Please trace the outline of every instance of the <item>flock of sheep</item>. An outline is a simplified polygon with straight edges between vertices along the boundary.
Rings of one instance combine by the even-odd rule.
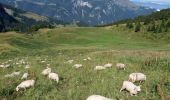
[[[142,73],[131,73],[128,80],[123,82],[122,89],[121,87],[120,92],[125,89],[129,92],[131,96],[136,95],[141,91],[141,90],[140,86],[135,85],[134,82],[138,81],[141,82],[146,80],[146,75]],[[22,82],[16,87],[16,91],[19,91],[21,89],[25,89],[31,87],[33,87],[35,84],[36,80],[32,79],[31,80],[27,80],[27,79],[29,75],[28,73],[24,73],[22,77],[21,78],[22,80],[26,80]],[[46,76],[50,79],[56,81],[58,84],[59,80],[59,75],[56,73],[52,72],[51,68],[47,67],[46,66],[46,70],[45,68],[41,73],[42,75]],[[89,96],[86,100],[112,100],[112,99],[102,96],[98,95],[93,95]],[[113,67],[111,63],[107,63],[109,64],[106,64],[102,66],[97,66],[93,69],[96,70],[102,70]],[[120,70],[122,69],[125,70],[126,66],[125,64],[121,63],[117,63],[116,66],[117,69]],[[7,77],[11,77],[17,75],[21,74],[19,73],[21,72],[13,72],[12,74],[8,74],[4,76]],[[77,69],[82,67],[84,65],[80,64],[76,64],[72,66],[75,68],[77,68]],[[0,67],[5,68],[9,67],[11,65],[7,64],[3,64],[1,65],[0,66]],[[69,64],[73,63],[74,60],[69,60],[63,63],[71,63]],[[86,59],[82,59],[86,61],[87,60],[91,60],[91,58],[89,57]],[[26,65],[25,69],[30,68],[29,65]],[[24,63],[24,61],[20,61],[20,63]],[[46,65],[49,66],[49,65],[50,64]]]

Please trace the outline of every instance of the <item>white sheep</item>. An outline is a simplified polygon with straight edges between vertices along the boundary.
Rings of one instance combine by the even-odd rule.
[[[86,100],[112,100],[112,99],[99,95],[93,95],[89,96]]]
[[[41,63],[45,63],[47,61],[42,60]]]
[[[27,79],[29,75],[28,73],[24,73],[22,77],[20,78],[23,79]]]
[[[80,68],[84,65],[80,64],[76,64],[72,66],[75,68]]]
[[[91,57],[87,57],[87,60],[91,60]]]
[[[112,66],[112,64],[110,63],[106,64],[103,66],[106,68],[111,68]]]
[[[86,61],[89,60],[90,62],[91,58],[89,57],[86,58],[82,60]]]
[[[133,84],[133,83],[128,81],[124,81],[121,89],[120,92],[125,89],[130,92],[130,93],[131,96],[136,95],[139,91],[140,93],[141,89],[140,86],[137,86]]]
[[[107,69],[103,66],[97,66],[96,65],[95,70],[102,70]]]
[[[22,82],[16,87],[16,91],[20,91],[18,90],[22,88],[24,89],[34,86],[35,82],[35,80],[27,80]]]
[[[54,73],[49,73],[48,78],[54,80],[58,83],[59,82],[59,78],[58,74]]]
[[[3,68],[6,66],[3,64],[1,64],[0,67]]]
[[[74,60],[69,60],[65,62],[63,63],[67,63],[72,64]]]
[[[30,65],[26,65],[25,68],[25,69],[29,69],[30,67]]]
[[[122,63],[117,63],[116,65],[117,69],[124,69],[125,70],[126,65]]]
[[[13,77],[13,74],[7,74],[3,77]]]
[[[5,77],[12,77],[20,75],[20,72],[14,72],[10,74],[6,74]]]
[[[42,74],[46,76],[47,75],[50,73],[51,73],[51,68],[48,67],[42,71]]]
[[[4,64],[0,65],[1,68],[7,68],[11,66],[10,64]]]
[[[129,81],[136,82],[136,81],[140,81],[141,82],[146,80],[146,75],[145,75],[142,73],[131,73],[129,76]]]
[[[15,76],[20,75],[21,72],[19,71],[17,72],[16,72],[11,73]]]

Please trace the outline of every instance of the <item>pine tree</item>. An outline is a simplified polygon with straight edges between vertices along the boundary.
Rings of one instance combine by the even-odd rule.
[[[139,21],[136,25],[135,30],[135,32],[139,32],[141,29],[141,25]]]

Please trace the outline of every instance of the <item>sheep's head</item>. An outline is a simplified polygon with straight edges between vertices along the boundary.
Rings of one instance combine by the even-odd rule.
[[[19,91],[19,87],[16,87],[16,91]]]
[[[142,91],[141,90],[140,86],[136,86],[134,90],[138,92]]]
[[[32,84],[30,85],[34,86],[35,82],[35,80],[31,80],[32,82]]]

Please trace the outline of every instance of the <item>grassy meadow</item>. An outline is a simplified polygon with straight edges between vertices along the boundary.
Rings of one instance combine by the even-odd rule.
[[[73,27],[50,29],[42,29],[32,35],[29,35],[12,32],[4,33],[0,33],[0,64],[10,64],[10,68],[0,68],[0,98],[6,100],[53,100],[85,100],[89,96],[93,94],[103,95],[114,100],[160,100],[164,98],[166,100],[170,95],[170,45],[167,41],[161,40],[154,40],[144,37],[143,33],[136,33],[123,27],[111,26],[113,27],[108,27],[98,28],[94,27],[84,28]],[[120,89],[124,80],[128,80],[129,74],[135,72],[141,72],[147,75],[147,80],[143,83],[134,83],[137,85],[142,85],[142,91],[136,96],[130,96],[128,92],[124,91],[123,92],[119,92]],[[21,78],[23,73],[27,72],[30,74],[28,79],[36,79],[36,83],[34,87],[25,90],[21,90],[18,92],[15,91],[16,86],[23,81]],[[52,72],[59,74],[60,79],[58,84],[55,82],[40,74],[46,67],[48,63],[52,69]],[[95,66],[107,64],[108,62],[113,64],[112,68],[107,69],[99,71],[94,70]],[[126,70],[116,70],[115,65],[120,62],[126,64],[127,66]],[[8,78],[4,77],[7,74],[9,74],[16,71],[20,71],[21,75]],[[84,66],[80,69],[76,69],[72,67],[75,64],[81,64]],[[73,64],[63,63],[69,60],[74,60]],[[92,60],[87,61],[82,60],[90,56]],[[26,64],[30,66],[30,69],[25,69]],[[23,61],[26,63],[19,63]]]

